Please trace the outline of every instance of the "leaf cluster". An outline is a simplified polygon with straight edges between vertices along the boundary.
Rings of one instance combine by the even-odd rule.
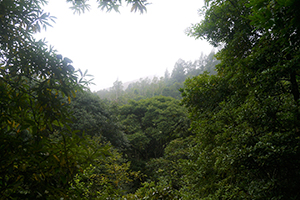
[[[71,64],[71,60],[58,55],[52,48],[48,49],[44,40],[36,41],[33,37],[33,33],[48,25],[48,21],[54,19],[42,12],[41,7],[46,1],[5,1],[0,1],[0,102],[0,135],[1,139],[0,150],[2,157],[0,163],[0,180],[1,196],[6,199],[67,198],[67,189],[75,174],[85,167],[85,163],[93,157],[99,155],[96,149],[85,150],[88,145],[85,139],[77,137],[68,125],[70,117],[67,111],[69,104],[78,91],[82,91],[85,87]]]
[[[224,44],[222,49],[217,56],[221,59],[221,63],[217,66],[217,75],[211,76],[204,74],[186,81],[183,91],[183,104],[188,108],[192,122],[192,129],[196,134],[195,139],[199,144],[190,148],[190,157],[182,163],[186,173],[183,179],[185,185],[181,189],[181,194],[188,199],[297,199],[299,195],[297,183],[299,159],[297,157],[299,153],[299,78],[298,69],[299,65],[294,62],[299,59],[299,53],[293,50],[298,49],[298,25],[295,20],[298,12],[297,1],[282,2],[278,1],[252,0],[254,1],[207,1],[205,19],[199,24],[193,26],[190,33],[193,36],[207,39],[214,45]]]
[[[116,12],[120,12],[119,9],[120,5],[121,7],[123,2],[122,0],[97,0],[98,6],[98,8],[101,8],[101,10],[105,10],[108,12],[112,11],[113,10]],[[89,5],[87,0],[67,0],[68,3],[72,4],[71,9],[74,10],[74,13],[80,14],[90,10],[90,5]],[[127,5],[131,5],[131,12],[135,12],[138,11],[142,14],[147,11],[146,6],[150,4],[150,3],[147,2],[147,0],[125,0],[126,3],[127,1]]]

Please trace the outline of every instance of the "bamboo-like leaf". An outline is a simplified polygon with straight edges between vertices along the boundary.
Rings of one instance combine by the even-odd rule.
[[[54,158],[59,162],[60,162],[59,158],[55,155],[53,155]]]

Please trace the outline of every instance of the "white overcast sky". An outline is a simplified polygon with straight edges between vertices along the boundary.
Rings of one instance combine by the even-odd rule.
[[[68,9],[70,5],[64,0],[50,0],[44,10],[57,18],[53,27],[48,27],[46,31],[36,35],[37,38],[45,38],[49,45],[54,46],[58,53],[73,60],[73,65],[76,69],[80,68],[83,72],[88,68],[88,73],[94,76],[94,81],[95,85],[90,86],[92,91],[97,91],[104,88],[108,88],[112,86],[114,81],[118,79],[124,83],[144,77],[153,75],[162,76],[167,68],[170,74],[177,60],[180,58],[187,61],[199,59],[201,52],[207,54],[213,49],[206,41],[198,40],[187,36],[184,31],[192,24],[200,22],[201,18],[197,12],[203,5],[203,0],[148,0],[153,3],[147,7],[147,13],[143,14],[135,13],[130,13],[130,8],[125,5],[120,9],[121,13],[112,12],[108,13],[97,8],[95,1],[91,0],[88,2],[93,5],[90,11],[80,15],[74,14],[72,10]]]

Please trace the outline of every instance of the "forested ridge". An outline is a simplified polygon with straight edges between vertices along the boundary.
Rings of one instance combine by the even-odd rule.
[[[144,78],[140,78],[138,81],[134,81],[128,84],[125,89],[123,82],[117,79],[113,84],[113,87],[97,91],[96,94],[98,94],[101,99],[107,99],[112,101],[125,102],[129,99],[138,100],[136,99],[149,98],[161,95],[163,96],[172,97],[176,99],[181,99],[181,94],[179,90],[184,85],[184,81],[188,78],[207,72],[211,74],[216,74],[215,67],[219,62],[215,57],[215,52],[211,51],[208,55],[201,54],[199,58],[193,61],[185,61],[179,58],[175,65],[170,73],[166,68],[164,76],[160,77],[154,76],[152,79],[148,77]]]
[[[200,56],[198,60],[192,61],[177,60],[171,73],[167,71],[163,77],[143,78],[124,89],[121,81],[116,80],[112,88],[93,93],[87,88],[91,81],[87,73],[73,68],[72,61],[46,45],[44,40],[35,40],[33,34],[50,25],[54,18],[41,10],[45,0],[1,0],[0,5],[0,134],[0,199],[300,199],[300,150],[299,145],[300,135],[299,86],[300,54],[299,50],[300,2],[296,0],[205,0],[205,5],[202,9],[203,20],[188,29],[187,34],[192,37],[205,39],[216,47],[222,47],[218,52]],[[67,0],[76,14],[88,11],[87,0]],[[142,0],[126,0],[132,11],[145,13],[148,2]],[[98,1],[100,9],[117,11],[122,1]]]

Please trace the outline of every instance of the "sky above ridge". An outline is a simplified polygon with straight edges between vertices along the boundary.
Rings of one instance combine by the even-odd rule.
[[[99,9],[94,1],[90,0],[91,10],[81,15],[73,14],[73,11],[68,8],[71,6],[62,0],[50,0],[44,10],[57,18],[52,27],[48,27],[46,31],[36,34],[36,39],[45,38],[49,45],[54,46],[58,53],[71,59],[75,68],[83,71],[88,70],[88,74],[93,75],[95,85],[90,85],[91,91],[97,91],[101,89],[112,87],[114,81],[119,80],[123,83],[148,76],[162,76],[167,68],[171,72],[177,60],[181,58],[186,61],[198,59],[202,53],[207,54],[213,49],[205,40],[197,40],[185,34],[185,30],[193,24],[197,23],[202,20],[197,11],[203,7],[203,1],[199,0],[187,0],[183,1],[165,0],[149,0],[152,4],[147,6],[147,13],[142,14],[130,12],[130,8],[125,5],[120,9],[120,13],[113,12],[108,13]]]

